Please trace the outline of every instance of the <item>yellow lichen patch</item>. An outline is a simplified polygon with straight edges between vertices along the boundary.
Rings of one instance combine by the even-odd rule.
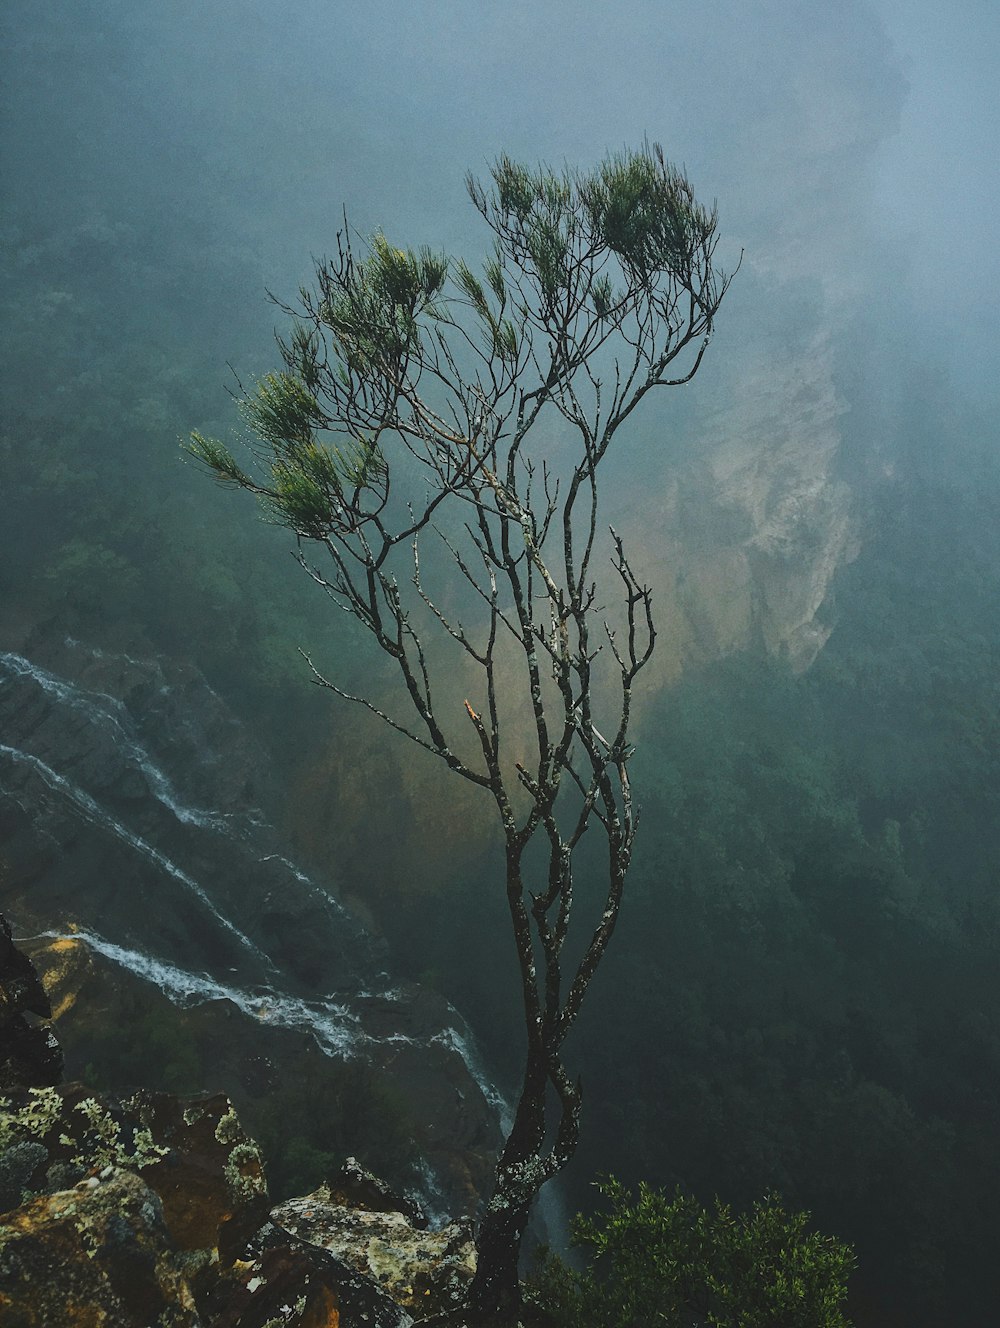
[[[52,1007],[52,1017],[53,1021],[57,1021],[65,1015],[75,1004],[77,993],[71,991],[65,993],[57,1002],[53,1002]]]
[[[88,966],[88,953],[80,940],[74,937],[58,937],[31,956],[40,974],[43,987],[50,1000],[53,1021],[57,1021],[66,1015],[75,1005],[80,987],[79,971],[81,965]]]

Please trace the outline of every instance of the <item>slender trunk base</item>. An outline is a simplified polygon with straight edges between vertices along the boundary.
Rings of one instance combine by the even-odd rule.
[[[521,1307],[521,1290],[518,1269],[520,1248],[530,1211],[530,1202],[492,1211],[488,1210],[484,1216],[477,1235],[477,1270],[470,1287],[466,1304],[468,1328],[511,1328],[516,1325]]]

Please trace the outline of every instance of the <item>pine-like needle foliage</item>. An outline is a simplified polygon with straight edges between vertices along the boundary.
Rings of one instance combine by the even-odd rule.
[[[622,539],[599,528],[598,469],[615,435],[649,391],[690,381],[702,361],[729,278],[715,267],[716,221],[657,147],[610,156],[592,172],[535,170],[501,157],[485,184],[469,177],[469,195],[493,237],[482,271],[428,249],[399,249],[377,232],[358,254],[348,232],[338,236],[336,256],[317,264],[315,285],[290,306],[291,334],[279,342],[284,368],[263,378],[239,402],[255,464],[242,468],[224,443],[195,434],[189,449],[220,481],[258,494],[270,519],[288,526],[321,562],[298,555],[311,577],[364,628],[399,672],[407,717],[398,718],[371,697],[351,695],[314,668],[316,682],[375,714],[492,798],[505,846],[505,885],[524,1005],[526,1058],[522,1091],[477,1238],[478,1266],[465,1309],[470,1324],[516,1318],[518,1249],[538,1189],[566,1165],[577,1146],[581,1096],[561,1051],[615,928],[636,827],[627,766],[633,683],[654,652],[652,592],[634,573]],[[588,829],[607,840],[607,890],[592,917],[574,897],[574,854]],[[429,537],[440,554],[474,606],[469,624],[457,616],[454,585],[432,593],[421,549]],[[448,665],[424,644],[430,633],[454,653]],[[549,422],[569,445],[551,459]],[[599,589],[595,561],[611,563]]]
[[[526,376],[540,380],[527,396],[534,407],[550,401],[566,412],[568,383],[617,331],[643,350],[608,400],[595,441],[602,451],[620,419],[649,388],[666,381],[664,371],[682,349],[707,335],[729,280],[713,269],[717,214],[698,205],[686,179],[655,146],[611,155],[591,172],[527,167],[503,156],[494,164],[488,186],[469,176],[470,197],[494,233],[494,247],[479,275],[461,258],[395,246],[378,231],[358,258],[348,234],[339,235],[337,259],[318,263],[315,289],[301,289],[298,307],[282,306],[293,318],[291,334],[278,342],[285,368],[263,377],[238,400],[259,471],[241,466],[223,442],[195,433],[188,448],[220,481],[258,493],[270,517],[307,539],[352,538],[370,522],[394,543],[413,534],[404,512],[395,529],[381,521],[389,500],[392,452],[402,447],[424,466],[432,490],[455,491],[474,473],[496,473],[476,444],[486,424],[495,441],[515,413]]]

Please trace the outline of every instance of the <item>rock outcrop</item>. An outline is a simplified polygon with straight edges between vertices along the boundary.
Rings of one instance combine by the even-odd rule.
[[[475,1252],[469,1223],[450,1223],[435,1231],[427,1231],[402,1212],[406,1201],[382,1198],[379,1210],[342,1203],[344,1188],[335,1186],[323,1186],[310,1195],[288,1201],[272,1211],[272,1222],[300,1240],[327,1251],[355,1273],[379,1286],[393,1301],[421,1318],[448,1312],[461,1303],[475,1270]]]
[[[95,1098],[73,1086],[24,1090],[0,1114],[0,1167],[26,1146],[34,1165],[22,1171],[20,1201],[0,1216],[0,1319],[13,1328],[214,1328],[408,1328],[418,1318],[446,1311],[459,1302],[475,1267],[468,1225],[453,1223],[433,1233],[412,1205],[350,1159],[327,1187],[269,1211],[260,1154],[225,1097],[183,1101],[168,1095],[140,1094],[124,1102]]]
[[[616,476],[615,510],[608,515],[630,544],[639,574],[656,588],[657,650],[643,683],[670,683],[688,666],[749,649],[786,660],[796,672],[809,668],[828,638],[833,624],[828,599],[836,571],[856,557],[862,541],[857,496],[843,479],[844,418],[849,407],[838,388],[834,346],[828,330],[817,330],[792,346],[776,348],[765,339],[730,361],[715,362],[711,372],[684,391],[687,425],[649,422],[650,444],[642,451],[642,463]]]
[[[0,1223],[0,1316],[9,1328],[96,1328],[107,1324],[107,1328],[198,1328],[201,1322],[183,1263],[173,1250],[157,1196],[137,1174],[110,1167],[71,1188],[40,1196],[14,1211],[4,1214]]]
[[[51,1004],[34,965],[13,943],[12,932],[6,917],[0,914],[0,1093],[14,1089],[57,1084],[62,1077],[63,1063],[62,1051],[51,1029],[33,1022],[31,1018],[49,1020],[52,1016]]]
[[[267,1216],[269,1205],[261,1158],[225,1096],[183,1102],[165,1095],[139,1094],[125,1101],[91,1095],[81,1084],[60,1088],[34,1088],[12,1095],[0,1115],[0,1165],[6,1210],[0,1222],[0,1317],[6,1323],[28,1326],[113,1324],[117,1328],[200,1324],[197,1305],[241,1253]]]
[[[376,1134],[406,1138],[409,1152],[426,1163],[422,1198],[439,1211],[470,1214],[488,1185],[500,1136],[496,1115],[453,1045],[441,1036],[449,1012],[440,999],[414,992],[371,993],[354,1001],[355,1019],[346,1026],[359,1045],[346,1056],[327,1054],[318,1040],[325,1012],[332,1038],[338,1024],[319,1002],[283,1007],[277,997],[248,1000],[244,990],[205,987],[181,1005],[158,984],[95,949],[84,936],[31,941],[25,945],[45,981],[70,1075],[97,1074],[102,1082],[182,1092],[227,1092],[253,1131],[282,1104],[316,1123],[312,1143],[323,1150],[322,1103],[339,1103],[353,1093],[356,1105],[344,1104],[345,1118],[366,1110],[364,1141],[370,1146]],[[419,1185],[419,1176],[393,1175],[400,1185]],[[362,1146],[349,1136],[343,1139],[344,1149]],[[337,1135],[337,1121],[328,1121],[327,1134]],[[295,1184],[317,1184],[323,1173]],[[159,981],[175,980],[166,972]]]

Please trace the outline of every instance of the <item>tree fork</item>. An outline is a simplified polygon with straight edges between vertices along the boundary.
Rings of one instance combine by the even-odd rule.
[[[277,341],[284,368],[239,398],[256,472],[243,470],[224,443],[194,433],[188,450],[224,484],[256,494],[269,518],[294,532],[301,565],[332,600],[354,618],[396,671],[404,718],[380,697],[345,691],[306,658],[317,684],[360,706],[493,798],[506,850],[506,891],[520,977],[526,1045],[522,1094],[477,1236],[479,1267],[470,1291],[468,1323],[513,1323],[519,1303],[518,1256],[532,1204],[542,1185],[566,1166],[577,1144],[580,1096],[561,1063],[561,1050],[615,928],[636,825],[627,768],[633,685],[656,644],[650,590],[635,578],[619,536],[612,530],[608,578],[617,586],[620,639],[605,619],[603,647],[589,644],[607,588],[591,568],[600,547],[598,470],[615,435],[651,390],[689,382],[702,362],[730,277],[714,266],[718,222],[656,145],[608,156],[589,172],[527,167],[499,157],[487,186],[468,178],[469,197],[492,233],[494,248],[481,280],[466,264],[425,249],[403,251],[376,233],[363,256],[354,254],[346,222],[333,260],[316,264],[316,288],[282,309],[294,319],[292,336]],[[590,825],[608,838],[608,888],[565,993],[561,970],[563,947],[575,923],[573,852]],[[464,624],[425,582],[418,541],[438,535],[485,622]],[[548,841],[548,872],[534,892],[523,876],[535,835]],[[436,632],[455,657],[444,665],[424,647],[426,632]],[[500,695],[510,654],[521,659],[516,686]],[[574,440],[552,457],[550,420]],[[306,543],[333,562],[327,575],[305,559]],[[549,1094],[561,1104],[555,1139],[550,1144]],[[464,757],[471,722],[479,752]],[[608,702],[608,677],[620,699]],[[531,483],[541,473],[543,497]]]

